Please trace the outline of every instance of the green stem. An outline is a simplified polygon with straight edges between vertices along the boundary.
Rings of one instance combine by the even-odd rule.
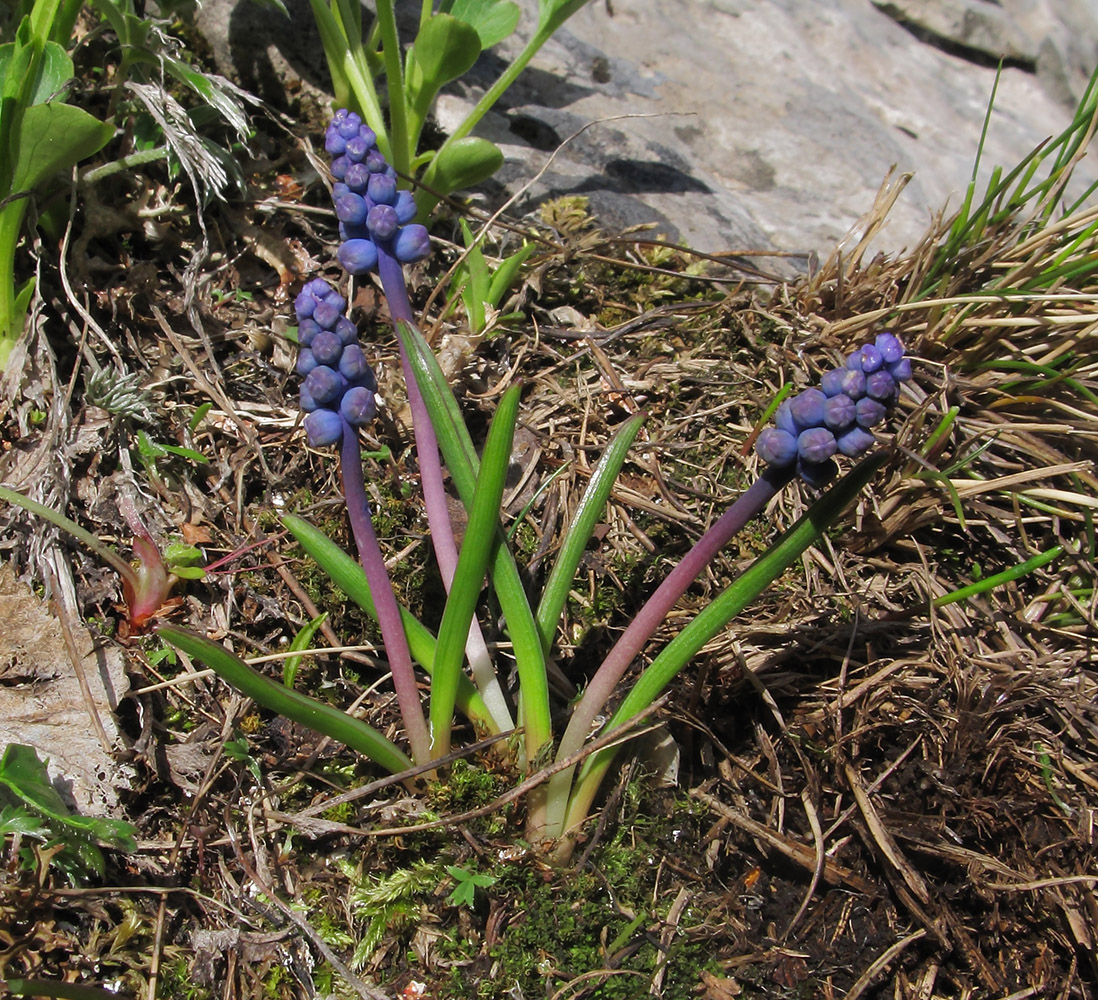
[[[0,208],[0,372],[5,371],[9,357],[23,331],[25,312],[18,305],[19,295],[15,286],[15,257],[27,203],[26,198],[15,198]]]
[[[132,567],[119,555],[99,540],[96,536],[62,514],[7,487],[0,486],[0,498],[18,506],[48,521],[80,541],[114,569],[137,591],[139,584],[137,575]]]
[[[399,175],[407,175],[410,170],[410,162],[415,150],[409,150],[408,130],[405,101],[403,66],[400,43],[393,6],[391,0],[377,0],[377,18],[382,40],[382,54],[385,66],[387,89],[389,101],[389,115],[391,147],[389,161]]]

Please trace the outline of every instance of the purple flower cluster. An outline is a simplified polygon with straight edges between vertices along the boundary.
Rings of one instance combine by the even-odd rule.
[[[296,367],[296,372],[304,378],[300,391],[300,407],[306,414],[304,424],[310,446],[316,447],[340,443],[346,425],[361,428],[373,418],[376,407],[376,378],[357,339],[357,328],[344,314],[347,304],[346,299],[320,278],[309,281],[295,299],[294,305],[299,324],[298,337],[301,348]]]
[[[911,364],[898,337],[886,332],[877,336],[873,344],[867,344],[850,354],[844,367],[829,371],[822,377],[819,388],[809,388],[779,406],[774,419],[776,426],[761,431],[756,443],[757,455],[774,469],[788,469],[794,466],[803,480],[813,487],[824,486],[834,475],[837,469],[831,457],[838,453],[851,458],[861,457],[876,441],[870,430],[880,423],[898,397],[900,383],[911,378]]]
[[[333,157],[330,170],[334,179],[333,200],[342,240],[338,255],[341,264],[351,275],[363,275],[377,267],[379,248],[404,264],[424,259],[430,252],[428,232],[424,226],[412,222],[416,214],[416,206],[411,192],[397,189],[397,175],[376,146],[376,135],[355,113],[342,109],[336,112],[326,131],[325,148]]]

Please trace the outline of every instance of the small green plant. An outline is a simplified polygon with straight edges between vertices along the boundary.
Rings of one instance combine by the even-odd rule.
[[[537,247],[531,243],[525,244],[514,253],[502,259],[493,270],[482,249],[483,236],[474,236],[467,222],[463,218],[460,223],[466,249],[459,264],[455,268],[451,284],[461,297],[471,334],[480,335],[501,319],[508,318],[498,316],[499,305],[517,278],[524,263]]]
[[[17,283],[15,258],[30,198],[51,180],[101,149],[114,134],[114,127],[65,102],[66,91],[75,74],[73,64],[65,49],[81,4],[66,0],[37,0],[33,4],[21,3],[11,22],[17,26],[12,38],[0,46],[0,371],[6,369],[11,352],[22,333],[35,281],[33,277]]]
[[[376,135],[378,148],[401,176],[416,176],[424,187],[418,203],[420,223],[426,219],[439,197],[473,185],[493,175],[503,163],[502,151],[488,140],[470,135],[473,129],[516,79],[540,48],[588,0],[539,0],[537,22],[529,41],[454,131],[437,150],[419,151],[421,136],[436,97],[443,86],[467,73],[482,54],[515,32],[520,19],[520,7],[510,0],[442,0],[435,11],[432,0],[423,0],[417,35],[405,53],[398,33],[393,0],[377,0],[377,15],[368,33],[364,34],[360,4],[355,0],[310,0],[332,76],[337,106],[359,112]],[[384,115],[376,81],[381,79],[388,99],[388,119]]]
[[[124,821],[83,816],[69,809],[51,783],[46,764],[31,747],[13,743],[6,747],[0,761],[0,834],[9,839],[17,852],[20,867],[27,871],[37,871],[40,855],[74,887],[103,876],[106,862],[101,847],[127,851],[136,850],[135,828]],[[38,853],[21,843],[25,838],[41,843]]]
[[[455,886],[447,899],[455,906],[474,907],[476,890],[490,887],[498,881],[497,877],[475,873],[459,866],[447,866],[446,871],[455,880]]]

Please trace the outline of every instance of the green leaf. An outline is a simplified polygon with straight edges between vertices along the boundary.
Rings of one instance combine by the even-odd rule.
[[[431,164],[431,186],[445,194],[473,186],[489,178],[504,164],[503,152],[491,142],[483,138],[470,136],[447,144],[439,153]]]
[[[513,254],[502,260],[492,277],[487,294],[487,302],[496,309],[516,279],[522,266],[530,255],[537,249],[536,243],[528,243]]]
[[[30,91],[24,97],[27,106],[38,105],[58,96],[68,82],[73,78],[74,72],[73,64],[63,47],[55,42],[45,42],[42,49],[41,58],[35,77],[30,83]],[[16,53],[16,43],[0,44],[0,93],[8,82],[7,75],[15,59],[17,73],[27,71],[29,52]],[[12,79],[12,85],[18,85],[19,81]]]
[[[337,741],[367,757],[394,775],[412,768],[412,762],[403,752],[374,728],[337,708],[299,693],[262,675],[222,646],[196,634],[174,626],[161,626],[157,631],[160,636],[195,659],[203,663],[229,684],[261,706]]]
[[[308,650],[316,633],[328,617],[328,613],[324,612],[304,625],[295,636],[290,645],[290,651],[294,653]],[[283,663],[283,683],[288,687],[293,688],[302,657],[298,656],[290,656]]]
[[[454,17],[472,26],[479,36],[481,49],[487,50],[512,34],[517,26],[521,12],[519,6],[509,0],[454,0],[448,11]]]
[[[99,121],[82,109],[54,102],[27,108],[18,133],[16,154],[11,185],[14,192],[34,189],[45,180],[60,172],[69,170],[77,163],[101,149],[115,135],[113,126]]]
[[[466,640],[494,547],[498,544],[501,533],[499,523],[500,508],[507,477],[521,388],[513,385],[503,396],[491,423],[480,466],[468,523],[439,630],[430,700],[430,716],[432,751],[437,757],[449,753],[452,718],[459,678],[463,676],[462,667]]]
[[[481,51],[480,39],[474,27],[447,14],[435,14],[423,24],[412,47],[409,66],[415,77],[407,82],[413,105],[419,109],[423,101],[430,102],[441,86],[463,75],[473,66]]]
[[[600,459],[592,475],[565,535],[558,554],[545,584],[537,612],[537,620],[544,648],[548,655],[569,592],[574,584],[576,573],[598,521],[602,516],[608,499],[632,444],[644,421],[644,413],[639,413],[630,418],[617,432]]]

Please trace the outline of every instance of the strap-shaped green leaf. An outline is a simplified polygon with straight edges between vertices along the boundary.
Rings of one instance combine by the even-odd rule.
[[[526,733],[527,759],[532,761],[552,737],[546,664],[540,633],[512,552],[501,537],[500,543],[493,548],[489,571],[512,642],[522,699],[522,720]],[[479,463],[469,432],[462,419],[459,406],[433,353],[420,333],[410,323],[399,323],[397,329],[435,431],[439,446],[463,504],[471,511]]]
[[[644,420],[644,413],[638,413],[629,419],[617,432],[597,464],[564,537],[562,544],[544,587],[536,617],[544,648],[548,654],[569,593],[574,583],[577,570],[596,525],[602,516],[611,491],[631,446]]]
[[[232,686],[259,705],[332,739],[367,757],[394,775],[413,768],[412,760],[377,730],[343,711],[293,690],[260,674],[238,657],[220,645],[194,633],[174,626],[160,626],[157,631],[164,639],[206,665]]]
[[[430,720],[433,757],[445,756],[449,751],[452,716],[459,679],[464,675],[462,669],[466,640],[493,549],[500,540],[500,509],[507,476],[520,395],[519,386],[512,386],[503,396],[492,421],[482,457],[468,523],[439,630],[430,698]]]

